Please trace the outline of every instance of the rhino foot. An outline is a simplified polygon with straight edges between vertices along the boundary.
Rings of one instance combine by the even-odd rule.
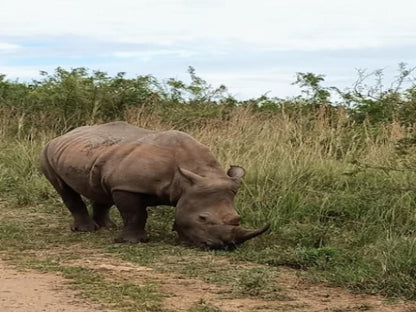
[[[93,232],[99,229],[99,225],[95,222],[92,220],[85,220],[83,221],[74,221],[73,225],[71,226],[71,230],[75,232]]]
[[[123,233],[118,237],[115,239],[114,240],[115,243],[143,243],[148,242],[148,237],[146,233],[130,233],[126,232],[128,233]]]
[[[109,219],[101,220],[94,220],[99,227],[102,228],[113,229],[117,229],[117,226],[111,219],[107,218]]]

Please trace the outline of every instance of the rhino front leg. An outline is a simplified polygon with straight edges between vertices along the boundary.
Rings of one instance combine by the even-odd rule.
[[[147,234],[145,230],[145,226],[147,218],[147,208],[141,195],[135,193],[123,191],[114,191],[112,195],[113,196],[113,200],[119,211],[123,220],[124,226],[120,235],[115,240],[115,242],[120,243],[126,242],[131,243],[147,242],[148,240]]]
[[[112,205],[113,204],[109,204],[94,202],[92,202],[93,212],[93,219],[98,226],[100,227],[111,228],[115,228],[117,227],[115,223],[110,219],[109,215],[109,211]]]

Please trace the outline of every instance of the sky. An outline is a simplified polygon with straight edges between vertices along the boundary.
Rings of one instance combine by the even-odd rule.
[[[39,71],[52,72],[58,66],[68,69],[80,67],[104,71],[112,75],[118,72],[126,72],[128,77],[151,74],[160,79],[174,78],[188,80],[187,66],[194,66],[197,74],[214,86],[226,85],[231,95],[241,99],[246,99],[266,94],[282,98],[299,94],[299,87],[291,84],[295,81],[297,72],[309,72],[325,75],[326,84],[344,88],[352,86],[357,78],[357,69],[375,70],[384,69],[386,83],[393,80],[397,72],[398,64],[403,62],[416,67],[416,0],[410,0],[292,0],[288,1],[270,0],[247,1],[243,0],[82,0],[0,0],[0,74],[5,74],[8,79],[24,81],[39,78]]]

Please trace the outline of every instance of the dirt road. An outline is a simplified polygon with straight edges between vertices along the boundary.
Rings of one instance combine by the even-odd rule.
[[[101,309],[99,306],[88,303],[77,298],[75,293],[64,286],[64,281],[61,277],[51,274],[45,274],[34,272],[23,272],[9,267],[4,262],[0,261],[0,311],[5,312],[60,312],[81,312],[110,311]]]
[[[318,284],[303,284],[290,273],[281,274],[278,283],[291,298],[289,301],[277,302],[264,301],[260,299],[229,299],[220,296],[217,287],[212,287],[196,280],[185,279],[173,281],[171,276],[155,272],[151,269],[145,270],[132,264],[117,261],[110,265],[104,266],[89,260],[88,265],[96,268],[112,277],[133,279],[137,278],[141,280],[146,277],[165,281],[161,287],[168,293],[177,293],[172,298],[167,297],[163,308],[175,311],[188,311],[192,304],[203,299],[219,308],[219,311],[287,311],[340,311],[351,312],[355,311],[400,312],[416,312],[416,304],[402,302],[390,303],[378,296],[353,295],[340,288],[333,288]],[[65,286],[65,279],[55,274],[46,274],[30,271],[21,271],[10,266],[4,262],[0,261],[0,312],[62,312],[96,312],[108,311],[101,307],[79,299],[76,293]],[[179,287],[182,290],[178,293]]]

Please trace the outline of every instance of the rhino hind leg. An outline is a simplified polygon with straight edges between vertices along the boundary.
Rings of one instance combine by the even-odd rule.
[[[91,232],[97,230],[98,226],[94,220],[92,220],[88,213],[88,211],[85,204],[82,200],[80,195],[67,185],[63,181],[59,188],[56,188],[62,199],[64,203],[70,211],[74,219],[73,223],[71,226],[71,231],[82,232]]]
[[[116,243],[134,243],[147,242],[148,240],[147,234],[145,230],[145,226],[147,219],[147,207],[141,195],[135,193],[123,191],[114,191],[112,194],[114,203],[118,209],[123,220],[124,226],[120,235],[115,240]]]
[[[93,219],[96,224],[100,227],[102,227],[112,229],[117,228],[116,224],[110,219],[109,215],[109,211],[112,205],[113,204],[109,204],[94,202],[92,202],[93,212]]]
[[[90,217],[84,202],[82,200],[80,195],[76,192],[61,179],[56,173],[48,161],[46,153],[46,149],[45,148],[41,156],[41,170],[52,185],[61,197],[63,202],[70,211],[74,219],[74,223],[70,226],[72,231],[87,232],[95,231],[98,227],[97,225]]]

